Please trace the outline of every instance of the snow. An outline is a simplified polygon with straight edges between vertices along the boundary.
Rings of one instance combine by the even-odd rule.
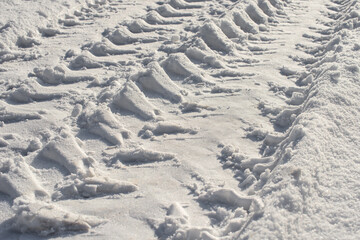
[[[318,0],[311,1],[281,0],[114,0],[44,1],[9,0],[0,2],[0,239],[165,239],[218,240],[233,239],[357,239],[360,234],[360,136],[358,126],[360,115],[359,69],[360,65],[360,17],[358,1]]]
[[[100,224],[104,221],[96,218],[97,217],[85,216],[80,216],[76,214],[59,209],[55,206],[41,202],[28,202],[20,200],[16,202],[16,214],[14,217],[13,229],[18,231],[22,233],[36,233],[41,236],[47,236],[56,232],[67,231],[86,231],[95,226]]]
[[[149,91],[157,93],[163,97],[168,99],[174,102],[182,102],[182,90],[175,84],[172,81],[165,72],[160,66],[157,62],[152,62],[147,65],[147,71],[140,73],[136,76],[134,78],[135,81],[138,81],[143,88]]]
[[[154,119],[159,112],[146,98],[145,96],[137,86],[132,81],[128,81],[125,85],[123,89],[121,90],[114,96],[113,103],[115,105],[121,109],[127,110],[142,118],[146,120]]]

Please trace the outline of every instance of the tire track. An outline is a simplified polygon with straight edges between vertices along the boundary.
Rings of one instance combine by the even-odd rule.
[[[295,146],[305,133],[296,123],[311,99],[311,87],[305,87],[325,73],[313,69],[333,59],[328,52],[337,51],[342,38],[335,33],[345,27],[357,26],[356,22],[341,15],[351,11],[353,2],[329,7],[330,11],[340,13],[328,15],[335,21],[324,22],[324,29],[302,34],[307,40],[304,45],[294,45],[299,41],[291,36],[295,25],[302,31],[311,27],[295,21],[304,11],[304,3],[273,0],[248,1],[193,1],[173,0],[150,3],[143,16],[115,21],[118,13],[132,3],[119,3],[103,0],[87,4],[58,19],[59,29],[53,26],[38,29],[45,39],[52,38],[50,45],[70,38],[81,29],[96,29],[95,33],[89,33],[84,41],[77,44],[77,49],[67,49],[62,58],[32,70],[27,80],[6,86],[6,92],[2,94],[0,120],[11,130],[11,124],[28,120],[37,121],[43,126],[40,136],[30,143],[23,139],[16,141],[22,156],[15,161],[11,158],[1,163],[0,172],[10,185],[0,185],[0,190],[14,200],[16,230],[46,235],[63,230],[88,230],[104,221],[83,215],[70,215],[71,228],[65,221],[66,211],[59,208],[57,217],[53,222],[41,208],[50,209],[65,200],[85,199],[89,202],[107,196],[119,196],[125,201],[145,203],[155,209],[168,208],[165,218],[144,214],[139,221],[150,226],[159,239],[231,239],[244,236],[250,226],[265,213],[261,193],[276,167],[286,162],[291,156],[290,148]],[[152,195],[152,191],[165,194],[161,187],[148,185],[157,177],[165,182],[170,181],[180,192],[164,200]],[[39,166],[46,163],[59,175],[43,186],[38,179],[41,171],[46,174]],[[36,38],[18,38],[18,47],[40,47]],[[15,165],[25,173],[26,189],[22,188],[23,183],[18,181]],[[41,227],[34,227],[24,220],[23,215],[39,219]],[[51,113],[39,110],[49,102],[55,111]],[[9,149],[17,149],[5,138],[0,143]],[[295,49],[300,56],[288,56],[286,48]],[[7,52],[2,56],[3,61],[16,59],[18,55],[11,53],[13,57],[6,57]],[[137,200],[136,194],[143,194],[144,200]],[[182,202],[191,205],[188,212]],[[28,131],[36,136],[38,129]],[[289,63],[289,57],[296,61]],[[49,227],[45,221],[52,221]],[[28,106],[37,110],[27,110]],[[159,174],[151,175],[154,170]],[[34,205],[34,210],[27,210]]]

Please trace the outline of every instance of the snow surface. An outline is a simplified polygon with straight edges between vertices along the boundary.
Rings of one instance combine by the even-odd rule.
[[[207,239],[360,239],[360,133],[358,125],[360,118],[360,3],[355,0],[134,0],[52,0],[7,0],[0,3],[0,239]]]

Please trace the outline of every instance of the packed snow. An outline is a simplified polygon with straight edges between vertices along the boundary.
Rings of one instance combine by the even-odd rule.
[[[360,118],[360,3],[355,0],[119,0],[51,0],[7,0],[0,3],[0,239],[132,239],[221,240],[244,239],[358,239],[360,235],[360,132],[358,126]]]

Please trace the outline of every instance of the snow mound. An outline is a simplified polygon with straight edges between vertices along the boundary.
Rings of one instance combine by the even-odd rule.
[[[251,196],[243,196],[239,194],[232,189],[228,189],[220,188],[218,189],[211,189],[206,192],[206,193],[199,196],[199,200],[202,201],[220,204],[224,204],[228,206],[238,207],[239,208],[243,208],[244,210],[259,213],[263,210],[263,202],[258,198]]]
[[[28,52],[13,50],[11,49],[6,45],[0,41],[0,64],[4,63],[5,62],[12,61],[17,59],[21,59],[25,61],[36,59],[40,57],[41,55],[37,53],[31,52],[30,53]]]
[[[78,144],[74,136],[66,131],[62,130],[59,136],[57,136],[47,144],[44,147],[39,154],[40,157],[44,157],[57,163],[63,166],[71,173],[77,174],[80,176],[84,176],[93,175],[90,169],[93,165],[94,161],[92,158],[88,157]]]
[[[147,90],[153,92],[157,93],[162,96],[174,102],[181,102],[182,98],[181,91],[177,85],[173,83],[173,82],[166,73],[160,66],[157,62],[152,62],[147,65],[148,70],[137,75],[135,81],[139,82],[142,87]]]
[[[170,5],[169,4],[165,4],[163,5],[158,7],[156,10],[161,16],[170,18],[171,17],[182,17],[191,16],[194,14],[187,12],[182,12],[175,9]]]
[[[123,138],[128,139],[130,136],[130,131],[127,130],[122,126],[109,109],[97,107],[89,103],[78,118],[78,122],[79,126],[86,129],[90,132],[101,137],[102,138],[115,145],[123,145]]]
[[[174,53],[176,54],[171,54],[168,58],[161,63],[161,65],[168,73],[176,75],[183,77],[185,77],[184,81],[187,82],[202,83],[200,82],[206,83],[210,83],[210,81],[206,80],[205,79],[201,74],[201,70],[196,67],[184,54],[180,53]]]
[[[103,195],[124,194],[133,192],[138,189],[137,186],[129,182],[112,179],[105,177],[95,176],[91,177],[79,178],[76,175],[72,174],[63,181],[55,186],[55,192],[52,197],[54,200],[67,199],[85,198],[103,196]]]
[[[41,44],[39,40],[35,38],[28,36],[19,36],[16,42],[16,45],[20,48],[30,48],[36,45],[40,45]]]
[[[61,33],[59,29],[55,27],[39,27],[38,29],[40,33],[41,33],[43,37],[51,37],[56,36],[56,35]]]
[[[139,135],[143,137],[144,138],[148,138],[154,135],[159,136],[159,135],[170,134],[188,133],[192,134],[196,134],[198,132],[197,131],[191,128],[187,128],[182,126],[182,125],[170,122],[161,122],[154,125],[145,125],[139,133]]]
[[[128,81],[125,85],[113,98],[113,104],[118,107],[122,109],[127,110],[133,113],[146,120],[155,119],[160,112],[147,100],[145,96],[133,81]]]
[[[85,81],[95,80],[96,78],[92,76],[77,74],[70,74],[66,71],[64,67],[60,66],[57,66],[53,68],[48,67],[44,68],[36,68],[33,70],[36,77],[43,81],[44,82],[53,85],[57,85],[62,83],[67,84]]]
[[[117,55],[130,54],[134,54],[138,52],[135,50],[123,49],[112,46],[110,46],[110,44],[106,42],[95,42],[93,43],[87,44],[82,47],[83,50],[87,50],[90,52],[94,55],[99,57],[102,56]]]
[[[243,9],[238,11],[233,13],[233,17],[234,23],[240,27],[244,32],[249,33],[256,34],[259,32],[257,24],[254,23]]]
[[[275,16],[276,12],[276,8],[274,8],[268,0],[259,0],[258,3],[259,8],[261,8],[263,12],[269,16],[270,17],[271,17]]]
[[[288,108],[283,110],[276,116],[275,120],[275,124],[281,127],[286,128],[290,126],[294,121],[298,114],[299,115],[301,112],[302,108],[300,107],[296,107],[294,108]]]
[[[204,239],[208,240],[227,239],[237,239],[239,234],[254,217],[259,215],[260,212],[251,212],[249,213],[241,207],[233,209],[227,207],[215,206],[211,207],[212,210],[207,214],[216,228],[192,226],[190,217],[184,208],[179,203],[175,202],[169,207],[164,221],[157,226],[156,233],[161,239]],[[261,203],[258,207],[262,207]],[[254,206],[258,204],[254,204]]]
[[[100,68],[104,66],[103,64],[99,62],[84,55],[82,55],[75,57],[69,64],[69,68],[72,70],[76,70],[89,68],[87,69],[95,68]]]
[[[40,186],[39,181],[35,177],[29,165],[25,161],[22,157],[18,157],[14,159],[8,159],[0,161],[0,192],[4,193],[8,195],[14,199],[18,197],[24,197],[30,199],[40,198],[47,197],[48,193]]]
[[[191,46],[187,47],[185,53],[187,57],[193,60],[203,63],[205,63],[214,68],[225,68],[225,65],[222,59],[213,52],[206,44],[201,38],[196,38]]]
[[[211,111],[215,111],[217,109],[215,108],[210,106],[198,104],[199,103],[193,103],[185,102],[181,104],[180,108],[183,114],[184,113],[197,112],[201,112],[203,109]]]
[[[64,210],[51,204],[38,201],[32,201],[30,202],[19,199],[15,204],[14,209],[16,214],[13,218],[13,229],[22,233],[35,233],[41,236],[47,236],[51,234],[72,231],[87,231],[94,227],[99,225],[105,221],[103,221],[95,217],[75,214],[69,211]]]
[[[194,4],[190,4],[182,0],[170,0],[169,3],[173,8],[178,9],[192,9],[201,8],[204,6]]]
[[[9,144],[5,139],[1,138],[0,139],[0,146],[1,148],[4,147],[8,146]]]
[[[218,24],[223,33],[229,38],[231,39],[235,39],[241,42],[242,41],[247,38],[247,34],[242,31],[232,20],[227,18],[224,18],[220,20]]]
[[[288,104],[293,105],[301,105],[305,100],[305,95],[303,93],[299,92],[295,92],[291,94],[291,98],[288,102]]]
[[[249,76],[253,76],[256,74],[254,73],[248,73],[235,70],[228,68],[224,68],[226,69],[221,69],[213,72],[211,75],[211,76],[216,77],[236,77]],[[241,91],[241,89],[225,88],[220,87],[216,87],[214,88],[215,92],[218,90],[220,91],[218,92],[236,92]]]
[[[179,24],[183,23],[181,21],[173,20],[169,20],[160,15],[157,11],[153,10],[149,12],[148,12],[146,16],[145,17],[145,21],[151,24],[167,25],[170,24]]]
[[[66,27],[75,27],[73,26],[81,25],[81,22],[76,19],[70,18],[66,19],[59,19],[58,22],[59,23]]]
[[[38,82],[29,80],[27,83],[21,84],[19,88],[17,88],[9,94],[10,101],[11,100],[20,103],[28,103],[34,101],[46,101],[54,99],[58,99],[63,97],[67,95],[67,94],[49,90],[47,87],[42,87]]]
[[[151,32],[156,31],[162,30],[166,30],[165,28],[159,27],[154,27],[149,24],[142,19],[136,19],[129,22],[126,22],[124,25],[128,27],[129,30],[133,33]]]
[[[256,5],[252,3],[250,3],[246,8],[245,10],[246,12],[253,21],[258,24],[267,24],[268,20],[268,18],[260,8]]]
[[[224,33],[212,22],[208,22],[202,26],[199,31],[200,35],[204,41],[211,49],[228,53],[233,49],[232,43],[228,41],[228,39]]]
[[[0,134],[0,147],[7,147],[7,148],[19,153],[23,156],[27,156],[28,154],[36,151],[40,149],[41,149],[42,145],[41,141],[37,138],[25,138],[20,135],[16,134],[11,134],[6,133],[4,134]]]
[[[94,59],[94,58],[89,52],[85,51],[84,53],[80,55],[75,57],[74,59],[70,61],[69,66],[70,69],[74,70],[85,69],[100,68],[106,66],[116,66],[118,65],[116,62],[107,60],[108,61],[101,61]]]
[[[63,68],[59,67],[54,67],[53,69],[49,67],[44,69],[35,68],[34,71],[34,72],[36,76],[37,77],[43,81],[50,84],[59,84],[65,81],[65,71]]]
[[[137,42],[147,43],[156,42],[160,40],[160,38],[158,37],[138,37],[133,35],[128,29],[124,27],[120,27],[114,31],[105,31],[104,35],[113,43],[117,45],[122,45],[131,44]]]
[[[9,105],[4,102],[0,101],[0,121],[7,123],[19,122],[27,120],[32,120],[41,119],[42,117],[40,114],[36,113],[29,112],[20,108]]]
[[[269,0],[270,4],[276,8],[278,9],[282,9],[284,6],[283,2],[278,0]]]
[[[138,41],[139,40],[135,37],[132,37],[130,32],[129,32],[124,28],[119,28],[114,31],[107,34],[106,37],[113,43],[117,45],[121,45],[130,44]]]
[[[172,239],[176,240],[189,239],[196,239],[213,240],[218,239],[212,235],[213,231],[209,228],[194,227],[190,225],[188,214],[185,210],[180,204],[176,202],[171,205],[168,210],[164,222],[160,224],[156,230],[156,234],[162,238],[160,239]]]
[[[176,158],[175,154],[171,153],[159,152],[145,149],[141,148],[137,148],[135,149],[126,149],[118,151],[110,160],[110,163],[113,164],[117,163],[119,160],[121,163],[128,164],[135,164],[146,163],[163,161],[172,160],[176,160]]]
[[[185,53],[187,57],[193,60],[198,61],[202,63],[205,63],[214,68],[222,68],[224,67],[224,63],[218,59],[215,55],[211,55],[200,49],[196,47],[188,47]]]

